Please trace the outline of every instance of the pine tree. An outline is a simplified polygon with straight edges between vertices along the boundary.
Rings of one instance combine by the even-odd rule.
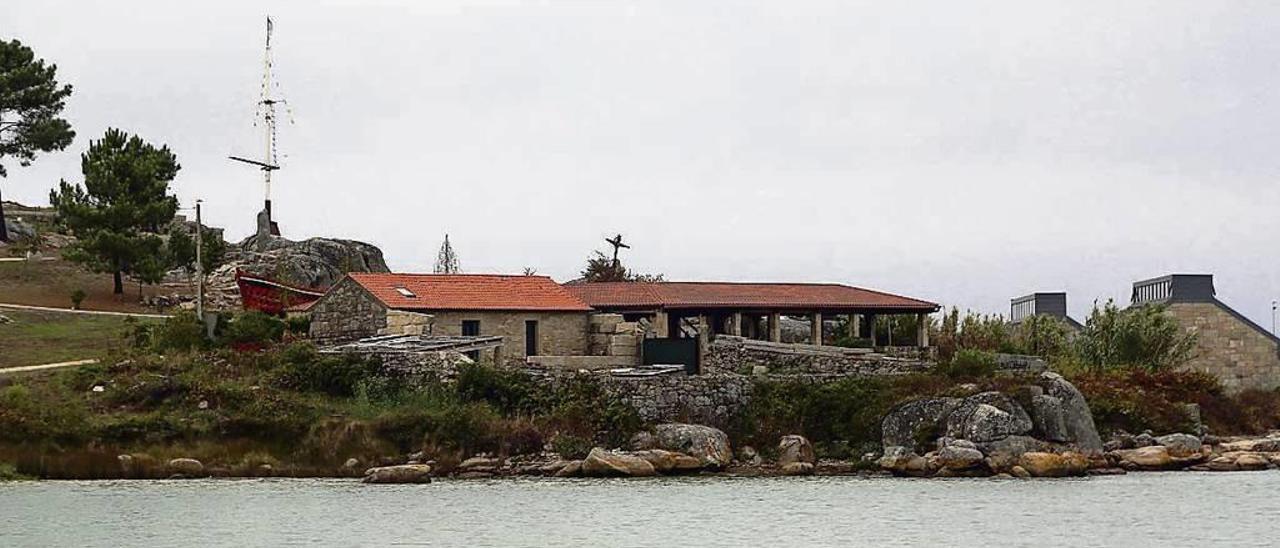
[[[434,269],[434,273],[439,274],[456,274],[461,273],[460,265],[458,258],[451,245],[448,234],[446,234],[442,245],[438,253],[436,263]]]
[[[59,189],[50,193],[50,202],[56,209],[58,218],[77,238],[77,242],[65,252],[68,259],[85,265],[93,271],[113,274],[115,295],[123,294],[123,274],[131,274],[148,283],[158,282],[168,261],[163,256],[166,252],[159,231],[174,219],[178,205],[177,198],[169,194],[169,185],[180,169],[175,156],[166,146],[157,148],[137,137],[116,129],[108,129],[102,140],[91,143],[88,151],[82,155],[83,186],[60,181]]]
[[[10,157],[16,157],[20,166],[29,166],[34,160],[36,152],[46,152],[64,149],[71,143],[75,135],[68,122],[58,117],[65,105],[65,100],[71,93],[71,85],[59,86],[56,80],[56,65],[45,66],[44,61],[35,57],[33,51],[17,40],[7,41],[0,40],[0,160]],[[4,218],[3,201],[0,196],[0,242],[8,242],[8,236]],[[0,163],[0,179],[8,175],[5,167]]]

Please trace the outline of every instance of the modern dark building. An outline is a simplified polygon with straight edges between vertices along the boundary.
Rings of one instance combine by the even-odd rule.
[[[1083,325],[1068,315],[1067,310],[1066,292],[1038,292],[1032,294],[1012,299],[1010,307],[1010,323],[1016,325],[1030,317],[1040,315],[1054,317],[1061,320],[1068,326],[1077,331],[1083,329]]]

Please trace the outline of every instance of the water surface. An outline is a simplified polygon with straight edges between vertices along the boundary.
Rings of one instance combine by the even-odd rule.
[[[841,477],[801,478],[663,478],[620,480],[552,480],[438,481],[430,485],[367,486],[348,480],[256,480],[21,482],[0,484],[0,546],[695,546],[1264,546],[1280,540],[1280,471],[1248,473],[1150,473],[1125,476],[1058,480],[929,480]]]

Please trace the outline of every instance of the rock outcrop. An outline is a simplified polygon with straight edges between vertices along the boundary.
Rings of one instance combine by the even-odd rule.
[[[708,426],[678,423],[667,423],[654,426],[652,442],[655,448],[681,453],[697,458],[704,467],[713,468],[721,468],[731,464],[733,456],[727,436],[723,431]]]
[[[259,251],[256,235],[228,248],[223,265],[210,274],[209,283],[212,298],[221,306],[239,306],[238,292],[234,278],[236,269],[267,277],[297,286],[321,289],[330,287],[349,272],[389,272],[381,250],[373,245],[352,240],[320,238],[294,241],[272,236]]]
[[[1030,412],[1016,399],[1000,392],[982,392],[962,398],[927,398],[906,403],[892,410],[882,421],[884,454],[879,463],[883,469],[899,475],[975,476],[999,474],[1057,477],[1083,474],[1091,467],[1103,467],[1102,446],[1087,405],[1079,391],[1059,375],[1046,372],[1037,377],[1037,384],[1025,387],[1019,394],[1021,401],[1029,402]],[[936,446],[935,450],[919,453]]]
[[[798,435],[789,435],[781,437],[778,447],[778,464],[784,467],[793,463],[806,463],[811,465],[816,463],[816,456],[812,444],[805,437]]]
[[[631,454],[610,452],[598,447],[592,449],[586,458],[582,461],[581,470],[582,475],[590,477],[641,477],[654,476],[657,472],[655,468],[649,461]]]
[[[167,462],[167,470],[172,474],[188,477],[199,477],[205,475],[205,466],[201,461],[189,458],[175,458]]]
[[[400,465],[370,468],[366,471],[362,482],[372,484],[411,484],[430,483],[431,466],[423,464]]]
[[[1065,439],[1060,441],[1073,444],[1082,451],[1089,454],[1097,454],[1103,452],[1103,446],[1092,417],[1087,401],[1077,388],[1060,375],[1052,372],[1044,372],[1039,377],[1038,383],[1045,391],[1045,396],[1058,400],[1057,405],[1061,405]]]

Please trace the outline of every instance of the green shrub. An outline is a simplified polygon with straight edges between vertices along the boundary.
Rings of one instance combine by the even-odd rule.
[[[83,301],[87,296],[86,292],[81,289],[77,289],[72,292],[70,297],[72,302],[72,308],[75,310],[80,310]]]
[[[564,458],[569,459],[584,459],[594,446],[594,443],[589,439],[571,435],[563,434],[555,437],[551,442],[554,451]]]
[[[977,379],[989,377],[995,373],[997,364],[995,355],[990,352],[968,349],[960,349],[949,362],[939,363],[938,368],[940,373],[949,378],[956,379]]]
[[[265,345],[281,341],[286,328],[285,322],[280,319],[256,310],[243,313],[235,317],[229,324],[223,336],[229,343],[244,345]]]
[[[1185,332],[1176,319],[1166,313],[1163,305],[1144,305],[1120,309],[1109,300],[1101,309],[1095,306],[1083,330],[1077,338],[1077,351],[1081,359],[1091,368],[1097,370],[1120,367],[1133,368],[1143,368],[1153,371],[1176,368],[1191,358],[1196,345],[1196,335]]]
[[[500,412],[509,415],[524,411],[535,411],[538,404],[534,396],[535,388],[532,379],[522,370],[501,368],[479,364],[466,364],[459,368],[456,387],[458,395],[463,401],[478,402],[487,402]]]
[[[149,349],[156,352],[188,352],[208,347],[203,324],[190,312],[180,312],[158,324],[137,322],[133,324],[131,338],[135,347],[141,349]]]
[[[309,332],[310,322],[310,315],[297,315],[286,318],[286,331],[291,334],[306,336]]]
[[[765,452],[770,452],[783,434],[801,434],[831,454],[852,455],[853,451],[864,452],[879,446],[881,439],[880,421],[893,406],[906,400],[933,395],[942,392],[952,384],[939,377],[924,375],[909,375],[900,377],[848,378],[825,384],[816,384],[794,381],[758,380],[754,382],[751,401],[732,418],[729,429],[733,439],[739,439]]]
[[[290,345],[283,351],[280,378],[285,387],[304,392],[317,392],[340,397],[349,397],[354,396],[361,384],[379,373],[381,368],[378,363],[353,354],[331,355],[323,355],[318,353],[312,344],[305,342],[299,342]]]
[[[0,482],[7,481],[29,480],[33,478],[20,473],[17,470],[12,464],[0,462]]]
[[[60,383],[51,381],[37,391],[28,386],[16,385],[0,388],[0,441],[27,442],[44,440],[75,443],[88,438],[87,420],[88,414],[83,398],[73,393]]]

